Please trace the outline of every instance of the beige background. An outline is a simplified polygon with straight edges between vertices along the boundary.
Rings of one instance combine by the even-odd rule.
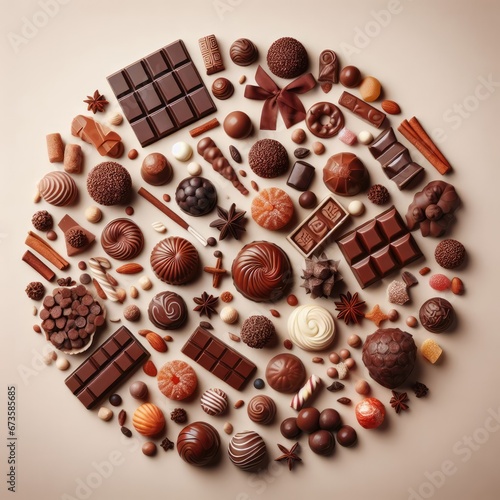
[[[179,2],[152,0],[120,1],[2,1],[1,157],[2,161],[0,230],[2,346],[0,368],[0,442],[1,498],[7,498],[6,403],[8,385],[17,385],[17,498],[63,499],[220,498],[235,500],[310,497],[349,497],[355,499],[498,499],[498,466],[500,415],[497,310],[498,274],[498,132],[500,69],[498,61],[499,2],[382,0],[353,2],[309,1],[218,0]],[[455,306],[460,320],[456,331],[436,337],[446,353],[439,367],[420,362],[417,376],[431,388],[429,398],[418,400],[409,391],[411,411],[397,416],[388,405],[390,392],[372,383],[373,393],[388,406],[387,426],[377,431],[366,431],[357,426],[352,407],[340,407],[334,395],[323,389],[315,404],[320,408],[336,406],[345,421],[358,428],[359,444],[351,450],[338,447],[333,456],[322,459],[311,452],[304,437],[300,438],[303,464],[290,473],[283,464],[273,464],[259,475],[242,473],[230,464],[224,451],[230,438],[222,432],[223,422],[231,420],[236,430],[257,429],[266,440],[271,458],[278,456],[277,442],[289,445],[278,432],[279,421],[293,414],[287,397],[265,389],[279,404],[276,424],[263,428],[250,423],[244,408],[217,419],[205,416],[196,401],[184,404],[192,421],[203,418],[218,427],[223,443],[223,459],[217,468],[201,470],[186,465],[173,450],[148,459],[140,451],[141,437],[124,439],[115,420],[105,424],[73,398],[63,383],[65,374],[39,361],[46,342],[32,331],[31,304],[22,290],[36,275],[20,261],[32,213],[46,205],[33,206],[32,197],[37,180],[54,167],[46,159],[45,134],[57,130],[70,142],[69,126],[74,115],[86,112],[82,99],[97,88],[111,100],[110,113],[117,105],[104,77],[179,37],[184,40],[201,73],[203,69],[197,38],[215,32],[225,56],[226,76],[236,83],[235,97],[217,104],[220,121],[231,110],[244,109],[258,125],[261,103],[246,101],[237,80],[244,73],[252,84],[256,65],[244,69],[231,64],[227,50],[236,37],[247,36],[259,46],[262,63],[268,46],[279,36],[294,36],[304,43],[311,57],[311,71],[317,76],[317,54],[326,47],[336,50],[343,65],[350,63],[381,80],[388,96],[402,104],[404,117],[417,115],[430,132],[440,128],[441,147],[456,169],[447,179],[455,185],[463,201],[450,235],[464,242],[470,255],[468,265],[460,274],[468,290],[463,297],[445,295]],[[149,271],[148,253],[160,236],[151,229],[151,221],[164,220],[171,233],[192,238],[142,200],[135,200],[135,219],[143,226],[147,247],[140,259]],[[414,193],[397,191],[362,145],[353,149],[368,166],[372,181],[386,184],[398,209],[404,214]],[[251,220],[242,243],[262,238],[282,243],[297,269],[295,288],[302,304],[308,302],[297,277],[304,260],[283,240],[285,234],[260,233]],[[247,210],[251,197],[244,198],[200,160],[205,175],[216,183],[224,207],[233,202]],[[424,278],[412,292],[412,304],[400,308],[402,328],[407,315],[416,314],[422,301],[434,294]],[[199,319],[191,312],[188,326],[177,334],[168,354],[152,353],[157,366],[174,357]],[[338,323],[334,349],[344,348],[349,333],[369,334],[375,328],[367,321],[358,329]],[[269,357],[280,351],[280,346],[256,352],[241,344],[236,347],[256,361],[261,377]],[[363,300],[389,310],[385,294],[386,282],[362,292]],[[189,306],[202,289],[211,290],[209,276],[205,275],[181,292]],[[84,210],[90,203],[82,176],[77,179],[82,195],[78,206],[67,211],[84,224]],[[172,143],[191,139],[185,130],[146,149],[169,154]],[[252,313],[268,313],[268,307],[249,303],[239,296],[234,302],[243,319]],[[336,86],[327,97],[318,88],[302,98],[306,108],[320,99],[337,100],[342,88]],[[431,268],[439,271],[432,257],[436,242],[415,234]],[[326,142],[328,155],[310,159],[320,169],[329,155],[348,148],[335,139]],[[367,376],[356,351],[358,366],[344,392],[355,401],[354,381]],[[258,137],[278,137],[292,154],[290,134],[281,124],[276,132],[260,133]],[[185,176],[184,165],[174,161],[175,179],[169,186],[152,190],[173,194],[176,184]],[[219,245],[227,268],[241,245],[231,241]],[[162,397],[149,378],[152,399],[168,414],[176,405]],[[311,355],[297,350],[310,372],[319,374],[327,383],[326,366],[311,364]],[[275,306],[283,315],[275,322],[282,341],[285,337],[288,307],[284,301]],[[202,390],[222,384],[195,365]],[[105,218],[99,226],[87,227],[98,234],[106,222],[124,213],[122,207],[105,209]],[[97,153],[85,145],[85,172],[101,160]],[[119,128],[127,147],[139,147],[127,124]],[[139,160],[122,160],[140,187]],[[347,126],[356,132],[370,128],[346,112]],[[140,294],[143,312],[153,294],[165,288],[156,280],[152,292]],[[231,143],[220,128],[210,135],[225,149]],[[210,217],[192,222],[205,236],[215,234],[207,227]],[[124,386],[120,391],[130,416],[136,405]],[[413,155],[425,166],[428,180],[440,177],[417,153]],[[213,263],[212,250],[199,247],[204,265]],[[340,264],[350,290],[358,290],[349,270]],[[420,327],[412,331],[418,345],[430,335]],[[180,427],[169,421],[166,434],[174,441]],[[212,322],[223,338],[229,329],[216,317]],[[328,194],[318,174],[314,186],[320,196]],[[237,143],[244,156],[256,137]],[[379,211],[370,205],[366,215],[352,223],[352,227]],[[251,385],[241,395],[246,401],[257,392]],[[232,404],[241,396],[225,385]],[[120,315],[121,308],[109,305],[110,316]],[[225,278],[221,290],[232,289],[231,279]],[[257,181],[263,187],[287,180]],[[59,219],[66,211],[47,207]],[[334,246],[327,250],[332,258],[340,254]],[[145,317],[133,330],[150,325]],[[70,273],[76,279],[80,273],[73,264]],[[29,32],[28,21],[40,24]],[[50,18],[43,14],[42,4],[50,11]],[[101,339],[115,328],[109,324]],[[63,252],[61,237],[54,245]],[[215,77],[203,77],[208,86]],[[409,267],[416,273],[422,263]],[[140,371],[134,379],[147,379]],[[98,244],[91,254],[102,253]],[[333,302],[319,302],[333,309]],[[74,368],[80,360],[70,359]]]

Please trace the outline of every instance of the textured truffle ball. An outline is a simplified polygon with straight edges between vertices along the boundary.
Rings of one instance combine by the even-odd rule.
[[[421,307],[419,311],[419,318],[422,325],[427,330],[434,333],[440,333],[450,328],[454,322],[455,318],[455,312],[451,303],[445,299],[438,297],[433,297],[435,298],[428,299]]]
[[[65,234],[65,238],[67,242],[71,247],[76,248],[83,248],[88,244],[88,240],[87,236],[83,230],[79,228],[70,228]]]
[[[32,217],[32,223],[35,228],[40,231],[47,231],[51,229],[53,225],[53,219],[49,212],[43,210],[35,213]]]
[[[45,289],[44,285],[40,282],[30,282],[26,288],[25,291],[28,297],[33,300],[41,300],[43,297],[45,293]]]
[[[377,205],[382,205],[388,202],[390,196],[388,191],[386,187],[380,184],[376,184],[371,186],[367,194],[369,200],[373,203]]]
[[[282,37],[271,44],[267,54],[267,63],[270,70],[274,75],[283,78],[295,78],[306,71],[309,64],[307,52],[303,45],[296,39],[289,37]]]
[[[392,389],[402,384],[408,377],[411,373],[415,365],[417,348],[413,339],[412,335],[397,328],[387,328],[377,330],[366,338],[362,352],[362,359],[369,372],[370,376],[377,382],[383,386]]]
[[[464,261],[466,257],[466,251],[464,245],[458,241],[453,239],[445,239],[436,245],[435,254],[436,262],[442,267],[446,269],[454,269],[460,266]]]
[[[277,140],[265,138],[257,141],[251,148],[248,154],[248,162],[253,172],[260,177],[267,178],[275,178],[287,171],[289,164],[289,160],[287,152],[283,145]]]
[[[255,315],[246,319],[243,323],[241,331],[241,340],[250,347],[259,349],[264,347],[272,338],[275,334],[275,328],[272,322],[267,317],[260,315]]]
[[[129,172],[121,165],[115,162],[103,162],[94,167],[89,173],[87,179],[87,190],[92,199],[98,203],[107,206],[127,203],[130,199],[132,187],[132,181]]]
[[[217,193],[215,187],[212,182],[207,179],[200,176],[190,176],[181,181],[176,190],[175,197],[176,201],[183,212],[193,216],[201,216],[209,213],[215,206],[217,202]]]

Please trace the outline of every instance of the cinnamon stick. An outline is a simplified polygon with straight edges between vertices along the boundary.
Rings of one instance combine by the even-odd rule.
[[[441,174],[445,174],[449,169],[449,167],[425,145],[422,141],[415,133],[409,124],[407,120],[404,120],[398,128],[398,131],[425,157],[427,161],[437,169]]]
[[[444,155],[442,153],[438,147],[426,132],[420,123],[418,119],[414,116],[408,122],[412,129],[416,134],[426,145],[434,154],[440,158],[442,162],[446,164],[451,169],[451,165]]]
[[[52,281],[55,277],[55,273],[47,266],[35,255],[31,251],[27,250],[21,259],[28,264],[44,278],[49,281]]]
[[[25,244],[38,253],[43,257],[50,262],[60,270],[66,269],[70,264],[42,238],[36,234],[31,231],[29,231],[26,239]]]
[[[220,125],[220,123],[217,118],[214,118],[190,130],[189,132],[192,138],[194,138],[198,136],[215,128]]]

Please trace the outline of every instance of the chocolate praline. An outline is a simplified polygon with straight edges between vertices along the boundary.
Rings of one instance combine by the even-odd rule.
[[[419,318],[422,325],[425,329],[433,333],[440,333],[449,329],[453,324],[455,320],[455,312],[451,303],[445,299],[438,297],[434,297],[423,303],[419,311]]]
[[[292,280],[293,273],[290,261],[286,253],[279,247],[273,243],[262,241],[254,241],[244,246],[233,261],[231,271],[235,288],[245,297],[256,302],[277,301],[284,295]]]
[[[334,431],[338,429],[341,425],[341,419],[340,415],[338,411],[332,408],[327,408],[322,410],[319,417],[319,428],[325,430],[330,431]]]
[[[335,447],[335,440],[332,433],[328,431],[324,430],[319,430],[311,434],[308,441],[310,449],[315,453],[321,455],[330,455],[333,451]]]
[[[283,145],[277,140],[265,138],[257,141],[251,148],[248,154],[248,160],[250,167],[254,173],[260,177],[267,178],[274,178],[285,173],[289,166],[289,160],[287,152]]]
[[[225,118],[223,124],[223,128],[227,135],[232,138],[237,139],[242,139],[246,138],[252,133],[253,127],[250,117],[245,113],[241,111],[233,111],[228,114]]]
[[[244,431],[236,434],[232,437],[228,446],[228,454],[230,459],[233,464],[242,470],[249,472],[255,472],[265,467],[267,463],[267,448],[265,443],[261,436],[256,431]]]
[[[327,188],[334,193],[344,196],[352,196],[357,194],[366,187],[368,180],[368,172],[366,168],[359,158],[352,153],[343,152],[334,155],[329,158],[323,169],[323,180]]]
[[[352,88],[356,87],[360,84],[361,80],[361,75],[360,71],[357,67],[349,65],[343,68],[340,73],[339,80],[342,85],[348,88]]]
[[[185,323],[187,319],[187,307],[183,298],[175,292],[165,291],[155,295],[149,304],[148,309],[148,315],[151,322],[158,328],[165,330],[173,330],[181,328]]]
[[[265,425],[272,423],[276,414],[276,405],[273,399],[266,395],[257,395],[252,398],[248,404],[247,409],[247,413],[249,417],[253,422]]]
[[[283,436],[288,439],[293,439],[297,437],[302,433],[301,429],[297,425],[297,421],[296,417],[288,417],[282,421],[280,427],[280,431]]]
[[[151,254],[150,261],[153,271],[158,278],[168,284],[175,285],[179,285],[187,283],[193,280],[199,274],[199,254],[195,247],[188,241],[180,237],[173,236],[161,240],[153,249]]]
[[[172,166],[164,155],[158,152],[147,155],[143,160],[140,172],[144,181],[151,185],[157,186],[166,184],[172,179],[173,171]]]
[[[185,462],[198,467],[202,467],[214,463],[218,457],[220,445],[220,437],[218,431],[211,425],[205,422],[198,421],[190,424],[183,428],[179,434],[177,441],[177,450],[180,456]]]
[[[303,362],[296,356],[290,353],[282,353],[273,357],[269,362],[266,368],[265,376],[269,386],[278,392],[285,393],[295,393],[301,388],[305,380],[306,372]]]
[[[134,381],[130,386],[129,391],[132,397],[136,399],[143,400],[144,400],[148,397],[149,391],[147,386],[144,382],[140,381]]]
[[[231,46],[229,52],[231,60],[236,64],[240,66],[248,66],[257,60],[258,56],[258,50],[254,43],[250,40],[246,38],[238,38]]]
[[[336,438],[339,445],[345,447],[349,447],[355,444],[357,440],[357,434],[354,428],[348,425],[343,425],[337,432]]]
[[[228,79],[223,77],[218,77],[212,84],[212,92],[215,97],[220,100],[225,100],[229,98],[233,95],[234,91],[234,87],[232,83]]]
[[[129,203],[132,191],[132,181],[129,173],[121,164],[114,162],[103,162],[94,167],[89,173],[87,177],[87,190],[92,199],[98,203],[106,206]]]
[[[309,190],[304,192],[299,196],[299,203],[301,207],[306,209],[310,209],[315,207],[317,203],[317,197],[315,193]]]
[[[275,328],[272,322],[266,317],[262,315],[253,315],[246,319],[243,323],[240,334],[242,341],[250,347],[259,349],[264,347],[275,335]]]
[[[437,263],[442,267],[446,269],[454,269],[462,265],[466,257],[466,251],[464,245],[458,241],[453,239],[446,239],[437,244],[435,251],[435,258]]]
[[[293,78],[297,77],[306,71],[309,63],[307,51],[300,41],[290,37],[282,37],[271,44],[267,54],[267,63],[270,70],[273,74],[281,78]]]
[[[297,426],[303,431],[309,434],[314,432],[319,429],[319,425],[320,413],[318,409],[313,407],[307,407],[300,410],[297,416]]]
[[[139,255],[143,248],[144,244],[144,236],[139,226],[129,219],[123,218],[113,220],[106,225],[101,234],[101,244],[106,254],[118,260],[127,260],[132,259]]]

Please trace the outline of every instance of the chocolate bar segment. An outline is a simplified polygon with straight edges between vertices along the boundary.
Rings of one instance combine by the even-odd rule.
[[[107,79],[125,115],[142,146],[146,146],[216,111],[216,108],[182,40],[178,40],[111,75]]]
[[[401,216],[393,206],[379,215],[340,237],[337,242],[342,253],[361,287],[365,288],[386,276],[393,271],[401,268],[422,257],[422,253],[413,237],[410,233]]]
[[[338,103],[342,106],[348,109],[360,118],[378,128],[380,128],[386,117],[385,113],[380,111],[369,104],[348,92],[344,91],[340,97]]]
[[[199,39],[199,45],[200,49],[203,59],[206,70],[207,75],[211,75],[225,69],[222,59],[222,56],[218,44],[216,37],[212,34]]]
[[[397,186],[400,190],[413,185],[413,181],[420,177],[424,170],[420,165],[412,161],[410,154],[407,148],[398,141],[392,128],[386,128],[374,141],[369,147],[369,150],[372,155],[381,165],[387,177],[395,182]]]
[[[66,378],[65,383],[72,392],[88,410],[94,408],[107,394],[115,389],[133,373],[151,355],[126,327],[122,326],[116,331],[102,344],[74,371]]]
[[[208,331],[198,326],[181,350],[180,351],[235,389],[240,390],[250,379],[256,368],[255,364],[220,340]]]
[[[335,198],[330,195],[324,199],[312,213],[305,219],[287,236],[287,240],[305,257],[309,257],[314,252],[347,220],[349,214]]]

